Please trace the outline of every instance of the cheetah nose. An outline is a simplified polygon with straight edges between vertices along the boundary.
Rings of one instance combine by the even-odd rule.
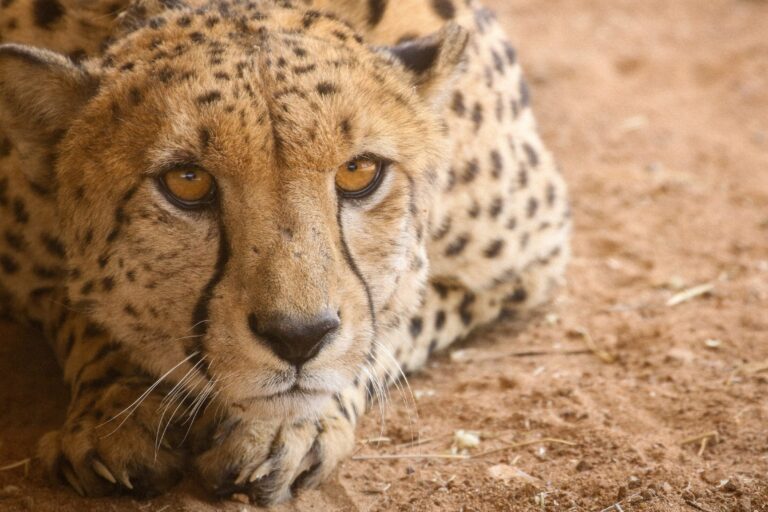
[[[252,332],[280,358],[293,365],[298,369],[318,354],[324,345],[330,340],[332,333],[338,329],[340,322],[337,312],[330,310],[326,310],[310,319],[299,319],[282,315],[277,315],[261,319],[251,312],[248,318],[248,323]]]

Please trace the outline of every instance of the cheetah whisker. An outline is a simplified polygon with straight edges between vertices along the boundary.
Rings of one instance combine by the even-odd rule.
[[[114,430],[102,437],[103,438],[108,437],[115,433],[137,409],[141,404],[162,382],[166,378],[178,368],[195,356],[200,352],[194,352],[182,360],[166,372],[160,377],[141,395],[132,403],[121,411],[97,426],[98,429],[123,415],[126,415]]]

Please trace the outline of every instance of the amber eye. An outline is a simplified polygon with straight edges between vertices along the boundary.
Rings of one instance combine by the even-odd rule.
[[[380,182],[384,165],[382,161],[369,157],[360,157],[351,160],[338,167],[335,178],[336,186],[342,196],[350,198],[361,198],[373,192]]]
[[[187,208],[194,208],[208,204],[213,200],[215,189],[215,181],[211,174],[204,170],[193,167],[184,167],[167,171],[161,176],[161,180],[164,190],[170,199],[178,205]]]

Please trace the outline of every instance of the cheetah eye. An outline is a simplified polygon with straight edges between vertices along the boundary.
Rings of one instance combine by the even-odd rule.
[[[380,182],[383,175],[383,170],[385,166],[383,161],[372,157],[358,157],[349,161],[338,167],[335,177],[336,186],[341,196],[347,198],[361,198],[370,194],[376,189]]]
[[[161,175],[160,180],[162,190],[171,201],[178,206],[189,209],[198,208],[210,204],[215,196],[215,182],[213,176],[205,170],[194,167],[181,167],[166,171]]]

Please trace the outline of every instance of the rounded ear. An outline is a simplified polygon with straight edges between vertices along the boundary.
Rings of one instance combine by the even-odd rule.
[[[434,104],[441,105],[454,82],[463,70],[463,65],[465,61],[465,51],[470,35],[468,31],[454,22],[449,22],[441,30],[434,34],[405,42],[393,47],[388,48],[389,52],[407,68],[414,75],[414,82],[420,94]]]
[[[52,183],[53,173],[51,157],[56,144],[65,132],[81,108],[95,93],[98,87],[98,80],[64,56],[50,51],[17,44],[2,44],[0,48],[0,124],[25,160],[24,171],[33,182],[43,185]]]

